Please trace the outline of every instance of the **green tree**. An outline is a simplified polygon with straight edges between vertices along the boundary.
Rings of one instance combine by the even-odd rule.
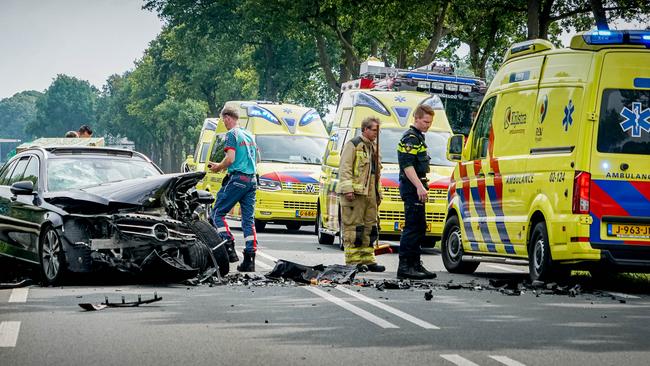
[[[13,95],[12,97],[0,100],[0,137],[4,138],[19,139],[23,142],[31,139],[33,137],[25,132],[25,127],[36,120],[36,102],[38,98],[42,96],[42,93],[35,91],[24,91]]]
[[[87,81],[65,75],[59,74],[43,95],[36,102],[37,111],[35,120],[29,122],[26,127],[26,133],[39,137],[61,137],[69,130],[76,130],[82,125],[86,124],[92,126],[95,122],[95,106],[98,94],[98,90]]]

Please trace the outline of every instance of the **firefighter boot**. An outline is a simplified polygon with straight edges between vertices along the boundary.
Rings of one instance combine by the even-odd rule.
[[[255,252],[251,253],[244,251],[243,254],[243,260],[241,264],[237,266],[237,270],[240,272],[255,272]]]
[[[423,280],[430,278],[424,273],[419,271],[416,266],[416,258],[404,257],[399,257],[399,263],[397,273],[397,279],[406,279]]]
[[[235,241],[230,239],[224,244],[228,255],[229,261],[230,263],[234,263],[239,261],[239,259],[235,249]]]

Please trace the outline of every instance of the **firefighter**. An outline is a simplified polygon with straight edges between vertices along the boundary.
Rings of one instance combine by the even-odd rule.
[[[347,265],[356,265],[361,271],[384,272],[385,267],[376,263],[374,252],[374,245],[378,238],[378,207],[381,201],[380,180],[380,173],[381,167],[377,142],[380,122],[376,117],[368,117],[361,122],[361,135],[352,139],[345,144],[342,151],[340,162],[338,192],[340,196],[342,231],[345,255],[345,261]]]
[[[400,195],[404,203],[405,223],[400,239],[399,258],[399,264],[396,278],[403,279],[431,279],[436,278],[436,274],[425,269],[420,259],[421,251],[421,243],[425,240],[426,226],[425,206],[428,196],[428,184],[426,176],[429,172],[430,158],[428,154],[424,135],[431,126],[435,112],[429,105],[419,105],[414,112],[414,123],[403,135],[397,147],[399,167],[399,185]]]

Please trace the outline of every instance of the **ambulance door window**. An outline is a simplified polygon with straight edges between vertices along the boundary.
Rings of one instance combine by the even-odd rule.
[[[210,161],[214,162],[218,162],[222,161],[225,156],[225,150],[224,152],[225,144],[225,134],[216,134],[215,139],[210,157]]]
[[[206,143],[202,143],[200,156],[199,163],[205,163],[206,160],[208,156],[209,150],[209,143],[205,142]]]
[[[340,125],[342,127],[349,127],[349,124],[351,119],[352,113],[352,109],[345,109],[342,111]]]
[[[496,100],[496,96],[493,96],[484,103],[475,123],[474,130],[472,137],[471,146],[472,147],[470,156],[471,160],[478,160],[486,157],[488,149],[488,143],[494,108]]]

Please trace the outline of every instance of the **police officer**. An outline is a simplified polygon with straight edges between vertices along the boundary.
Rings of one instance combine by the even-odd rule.
[[[230,262],[237,262],[238,258],[234,249],[234,237],[230,231],[225,219],[226,214],[233,208],[236,203],[240,203],[242,219],[242,228],[245,238],[245,248],[243,252],[244,259],[236,269],[241,272],[255,272],[255,254],[257,246],[257,238],[254,226],[254,215],[257,185],[256,172],[256,165],[258,153],[254,139],[250,132],[238,126],[239,115],[236,109],[231,107],[225,107],[221,112],[221,119],[227,129],[225,147],[225,158],[219,163],[209,162],[208,166],[212,172],[216,172],[227,169],[228,175],[223,180],[221,188],[218,193],[213,214],[213,221],[221,238],[225,243]]]
[[[426,226],[425,206],[428,196],[427,190],[428,186],[426,175],[429,171],[430,158],[428,154],[424,135],[431,126],[435,112],[429,105],[419,105],[414,112],[414,123],[403,135],[397,147],[399,167],[400,167],[399,180],[400,195],[404,203],[405,223],[400,240],[399,257],[399,264],[396,278],[403,279],[431,279],[436,278],[436,274],[425,269],[420,259],[421,249],[420,245],[425,240]]]
[[[340,161],[338,190],[340,197],[342,232],[345,255],[345,261],[347,265],[356,265],[361,271],[384,272],[385,267],[376,263],[374,252],[374,244],[378,238],[377,215],[378,206],[381,200],[380,183],[380,173],[381,167],[378,148],[376,141],[379,133],[380,121],[374,117],[368,117],[361,122],[361,135],[354,138],[347,142],[343,148]]]

